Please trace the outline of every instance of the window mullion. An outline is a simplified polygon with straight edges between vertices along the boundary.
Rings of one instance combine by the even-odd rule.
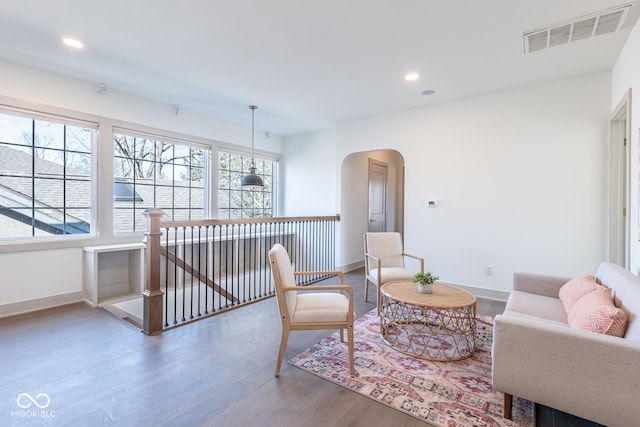
[[[35,236],[36,224],[36,188],[35,184],[36,168],[36,146],[35,142],[36,138],[36,133],[35,121],[33,118],[31,121],[32,126],[31,137],[31,145],[32,143],[31,152],[32,156],[31,157],[32,163],[31,168],[32,170],[31,177],[31,224],[32,231],[31,229],[32,236]]]
[[[67,166],[67,128],[66,123],[63,127],[63,145],[62,160],[63,166],[62,170],[63,178],[63,192],[62,199],[63,203],[62,208],[62,222],[63,234],[67,234],[67,176],[66,172]]]

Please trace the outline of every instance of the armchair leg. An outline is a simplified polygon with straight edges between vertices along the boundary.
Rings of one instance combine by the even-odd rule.
[[[507,419],[511,419],[512,415],[512,395],[507,393],[504,393],[504,418]]]
[[[289,331],[288,329],[283,328],[281,337],[281,341],[278,356],[275,373],[275,376],[278,377],[280,372],[281,364],[283,359],[287,344],[288,341]]]
[[[369,280],[365,278],[365,284],[364,301],[367,302],[368,300],[368,296]]]

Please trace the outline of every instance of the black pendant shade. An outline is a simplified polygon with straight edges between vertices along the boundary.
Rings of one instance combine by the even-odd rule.
[[[262,178],[255,173],[256,169],[252,162],[252,167],[250,167],[250,173],[242,178],[241,185],[244,187],[263,187],[264,185]]]

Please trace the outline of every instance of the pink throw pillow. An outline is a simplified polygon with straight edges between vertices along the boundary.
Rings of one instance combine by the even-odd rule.
[[[604,286],[603,289],[598,289],[587,294],[575,302],[568,313],[568,323],[570,327],[596,332],[619,337],[623,337],[626,329],[627,319],[625,313],[614,305],[610,290]]]
[[[559,291],[559,298],[562,302],[566,312],[568,313],[575,302],[585,295],[598,289],[605,288],[596,282],[596,278],[591,275],[582,275],[574,278],[570,280],[561,287]]]

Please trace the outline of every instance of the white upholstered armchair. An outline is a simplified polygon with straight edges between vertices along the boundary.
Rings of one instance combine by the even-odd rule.
[[[413,271],[405,267],[405,258],[411,258],[419,262],[420,267],[419,272],[424,272],[424,262],[423,258],[403,252],[402,235],[397,232],[368,232],[364,234],[365,277],[365,301],[368,301],[368,295],[369,281],[377,287],[377,301],[378,311],[380,308],[380,286],[385,283],[400,280],[412,280],[414,275],[419,271]]]
[[[286,249],[280,244],[275,244],[269,252],[269,257],[275,285],[276,297],[282,324],[282,333],[275,373],[276,378],[278,376],[286,348],[289,334],[291,330],[307,330],[340,329],[340,340],[344,343],[344,329],[347,329],[348,341],[349,374],[354,375],[353,327],[354,319],[353,290],[351,286],[343,285],[343,275],[341,271],[305,272],[294,272]],[[333,274],[339,277],[339,285],[301,286],[296,286],[295,275],[310,275]],[[344,292],[349,294],[348,299]]]

